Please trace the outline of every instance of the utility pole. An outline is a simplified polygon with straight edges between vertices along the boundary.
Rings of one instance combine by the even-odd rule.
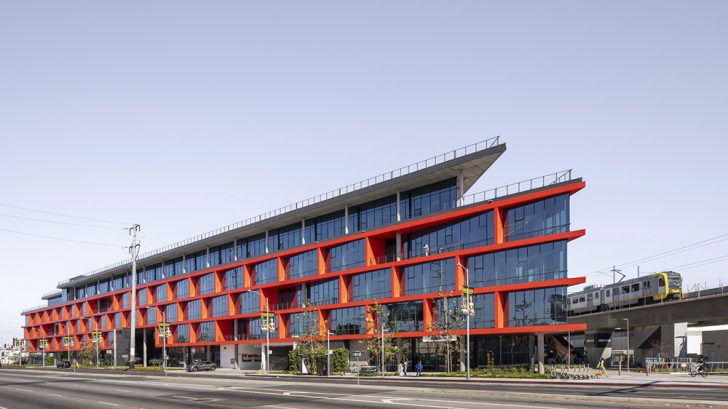
[[[132,265],[131,279],[132,283],[131,294],[131,307],[130,338],[130,343],[129,364],[131,368],[134,368],[135,362],[135,338],[137,313],[136,304],[136,287],[137,283],[136,264],[140,246],[137,240],[137,234],[140,230],[140,224],[135,224],[128,229],[131,236],[132,234],[132,241],[129,250],[131,255]]]
[[[613,266],[612,270],[610,270],[613,274],[613,284],[617,282],[616,279],[616,275],[618,274],[621,276],[619,281],[621,282],[626,276],[618,269],[616,269],[616,266]]]

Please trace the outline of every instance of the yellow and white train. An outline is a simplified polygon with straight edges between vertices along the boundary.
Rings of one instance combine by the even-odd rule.
[[[650,275],[603,286],[587,286],[581,291],[567,295],[567,309],[569,315],[577,315],[642,305],[682,298],[682,276],[676,272],[669,271],[655,273]]]

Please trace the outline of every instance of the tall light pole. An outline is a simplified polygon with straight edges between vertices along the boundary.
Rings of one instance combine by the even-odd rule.
[[[626,322],[627,336],[627,372],[629,373],[630,371],[629,366],[630,346],[630,333],[629,318],[623,318],[627,323]]]
[[[131,289],[131,303],[130,338],[130,343],[129,364],[131,368],[134,368],[135,362],[135,337],[137,313],[136,302],[136,296],[137,276],[136,271],[137,267],[136,264],[140,246],[137,240],[137,234],[140,230],[140,224],[134,224],[129,230],[129,234],[132,235],[132,241],[129,250],[132,262],[131,281],[132,286]]]
[[[166,341],[168,332],[169,324],[166,323],[166,311],[162,311],[162,323],[158,327],[158,331],[161,329],[160,335],[162,336],[163,346],[163,371],[167,377],[167,362],[166,345]]]
[[[458,266],[462,268],[465,273],[465,287],[464,289],[466,293],[466,306],[462,309],[466,314],[466,380],[470,380],[470,317],[471,313],[470,304],[470,298],[469,275],[469,269],[458,262]]]
[[[100,337],[100,333],[98,330],[98,325],[95,321],[94,323],[95,327],[96,331],[95,329],[93,336],[94,336],[94,341],[96,345],[96,367],[98,370],[99,366],[99,351]]]
[[[258,294],[265,302],[266,311],[266,323],[265,327],[266,339],[266,348],[264,362],[262,359],[261,363],[265,362],[266,375],[270,375],[270,366],[269,362],[270,354],[270,315],[268,298],[263,295],[260,291],[256,290],[249,289],[245,292],[250,292]]]
[[[327,377],[330,377],[331,368],[330,359],[331,354],[330,343],[330,335],[336,335],[331,332],[331,331],[327,329]]]
[[[380,326],[381,330],[381,376],[384,377],[385,375],[384,371],[385,369],[385,357],[384,330],[384,320],[381,320]]]

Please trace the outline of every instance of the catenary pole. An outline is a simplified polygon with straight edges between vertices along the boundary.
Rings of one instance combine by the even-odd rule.
[[[128,248],[131,255],[132,265],[131,280],[132,284],[131,291],[131,303],[130,338],[129,366],[133,368],[135,364],[135,343],[137,311],[136,304],[136,294],[137,276],[136,272],[137,266],[137,259],[140,246],[137,240],[137,234],[140,230],[140,225],[135,223],[129,230],[129,232],[132,236],[131,246]]]

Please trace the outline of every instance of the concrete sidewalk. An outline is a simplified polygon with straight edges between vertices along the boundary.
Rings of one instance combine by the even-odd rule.
[[[589,380],[533,379],[505,378],[472,378],[469,382],[463,377],[430,376],[426,373],[421,377],[417,377],[411,372],[406,377],[400,376],[362,376],[359,380],[366,381],[384,380],[389,381],[414,381],[418,380],[444,382],[505,383],[532,384],[579,385],[629,386],[680,387],[716,388],[728,389],[728,375],[711,375],[707,377],[692,377],[687,373],[666,373],[646,375],[642,373],[622,371],[621,375],[616,371],[608,370],[608,377]],[[257,371],[245,371],[224,368],[211,372],[185,373],[192,376],[231,377],[253,377],[287,379],[314,379],[318,378],[335,380],[345,378],[354,380],[357,376],[352,374],[340,375],[334,375],[328,378],[309,375],[273,374],[268,376],[262,375]]]

